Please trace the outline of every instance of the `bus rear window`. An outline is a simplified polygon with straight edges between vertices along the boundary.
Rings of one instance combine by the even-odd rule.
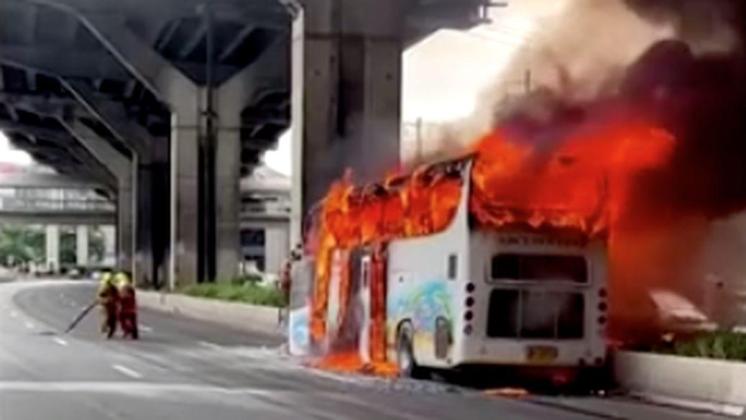
[[[588,280],[588,270],[585,257],[579,256],[555,255],[537,254],[522,254],[502,253],[493,257],[491,264],[491,278],[498,280],[509,280],[550,281],[568,281],[585,284]]]
[[[488,314],[487,336],[491,338],[552,339],[581,339],[584,335],[584,321],[585,317],[584,298],[581,293],[555,291],[551,292],[543,291],[500,289],[496,289],[491,292]]]

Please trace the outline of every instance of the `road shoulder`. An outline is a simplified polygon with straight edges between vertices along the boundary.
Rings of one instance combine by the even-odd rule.
[[[284,334],[280,324],[280,310],[276,308],[192,297],[183,295],[140,290],[138,294],[138,305],[144,308],[200,320],[208,321],[250,333],[261,333],[280,337]]]

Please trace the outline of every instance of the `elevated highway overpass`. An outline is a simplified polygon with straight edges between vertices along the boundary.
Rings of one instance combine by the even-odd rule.
[[[401,49],[441,27],[468,27],[484,20],[492,1],[476,0],[5,0],[0,5],[0,128],[16,146],[31,153],[36,160],[70,176],[99,183],[106,195],[116,199],[119,263],[152,280],[165,272],[172,286],[233,277],[241,257],[240,237],[241,215],[240,177],[255,170],[261,155],[294,120],[293,234],[298,238],[301,217],[345,167],[354,167],[361,178],[370,178],[397,164],[399,152]]]
[[[91,227],[102,227],[105,231],[105,237],[108,232],[116,233],[117,211],[115,201],[107,197],[105,188],[95,182],[83,180],[66,175],[32,172],[0,173],[0,224],[22,224],[47,226],[47,242],[59,243],[59,225],[76,226],[76,236],[87,236]],[[288,178],[264,166],[255,169],[251,175],[240,179],[241,203],[240,208],[241,256],[243,261],[252,261],[259,269],[272,274],[278,273],[289,249],[290,186]],[[55,245],[48,251],[47,260],[54,262],[46,266],[59,267],[59,247]],[[79,248],[78,265],[85,266],[88,260],[84,250],[88,245],[84,238],[85,242]],[[112,250],[107,255],[115,255],[112,243]]]

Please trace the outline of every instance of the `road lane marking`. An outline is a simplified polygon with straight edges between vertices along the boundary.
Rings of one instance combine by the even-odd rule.
[[[135,379],[140,379],[144,376],[139,373],[125,366],[117,364],[113,364],[112,368],[125,375]]]
[[[219,350],[223,349],[223,347],[217,344],[211,342],[203,341],[198,341],[198,344],[204,347],[214,350]]]
[[[63,339],[58,337],[53,338],[53,340],[58,344],[62,346],[68,346],[68,342]]]
[[[268,390],[253,388],[232,388],[209,385],[182,383],[151,383],[139,381],[125,382],[104,382],[98,381],[84,382],[18,381],[0,381],[0,391],[12,391],[19,392],[84,393],[103,394],[108,393],[130,395],[134,392],[143,393],[150,395],[170,395],[176,392],[181,393],[201,395],[212,393],[229,395],[266,396],[276,395],[283,392],[289,395],[297,395],[303,393],[299,391],[286,391]]]
[[[35,326],[32,322],[28,321],[27,321],[23,324],[29,329],[34,329],[35,327]]]
[[[140,324],[138,328],[144,332],[152,332],[153,330],[152,328],[146,325],[142,324]]]

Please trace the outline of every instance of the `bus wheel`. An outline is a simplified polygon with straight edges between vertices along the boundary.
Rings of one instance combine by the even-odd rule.
[[[397,339],[397,364],[400,377],[416,378],[419,377],[420,369],[416,362],[413,350],[413,335],[411,329],[408,325],[404,325],[400,329]]]

